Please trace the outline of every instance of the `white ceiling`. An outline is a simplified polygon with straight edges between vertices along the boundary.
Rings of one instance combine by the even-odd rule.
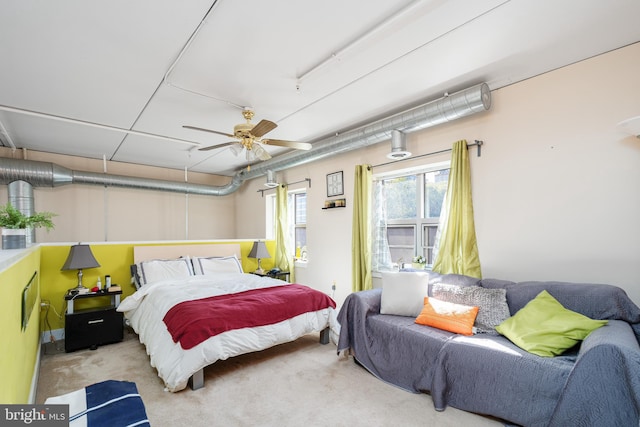
[[[252,107],[256,113],[253,123],[266,118],[279,124],[267,137],[314,143],[338,132],[485,81],[492,90],[626,45],[640,41],[640,0],[396,0],[328,0],[322,1],[266,0],[112,0],[107,2],[2,0],[0,11],[0,143],[33,150],[203,172],[230,175],[248,164],[244,156],[235,157],[228,148],[198,152],[198,145],[177,141],[182,140],[208,146],[229,141],[228,137],[181,128],[184,124],[232,133],[233,125],[243,122],[242,107]],[[122,130],[165,136],[175,140],[155,138]],[[269,147],[273,157],[287,150]]]

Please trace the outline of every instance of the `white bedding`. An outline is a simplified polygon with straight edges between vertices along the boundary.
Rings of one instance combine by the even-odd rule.
[[[210,338],[189,350],[184,350],[179,343],[174,343],[163,319],[168,310],[176,304],[184,301],[257,289],[283,285],[284,281],[250,274],[228,273],[219,273],[215,275],[200,275],[181,280],[167,280],[146,284],[132,295],[124,299],[117,310],[123,312],[142,342],[146,347],[151,363],[165,383],[167,390],[174,392],[184,389],[191,375],[216,361],[254,351],[262,350],[278,344],[292,341],[308,333],[322,330],[334,322],[336,316],[334,310],[330,308],[303,314],[276,324],[228,331]],[[332,336],[337,332],[332,325]]]

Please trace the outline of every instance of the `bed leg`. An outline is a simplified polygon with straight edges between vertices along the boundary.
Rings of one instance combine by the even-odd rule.
[[[204,387],[204,372],[203,368],[193,374],[189,379],[189,385],[192,390],[196,390],[201,388]]]
[[[321,331],[320,332],[320,337],[319,342],[324,345],[328,344],[330,340],[330,329],[331,328],[327,327]]]

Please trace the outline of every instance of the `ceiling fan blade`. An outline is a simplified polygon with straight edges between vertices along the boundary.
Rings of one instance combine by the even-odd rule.
[[[200,148],[197,150],[202,151],[207,151],[220,148],[226,147],[236,143],[236,141],[232,141],[232,142],[223,143],[223,144],[214,145],[206,147]]]
[[[232,134],[208,129],[192,126],[186,125],[181,126],[186,129],[201,131],[217,134],[230,137],[236,137]]]
[[[250,130],[251,134],[257,138],[259,138],[277,127],[277,124],[268,120],[262,120]]]
[[[265,139],[260,142],[268,145],[285,147],[297,149],[302,150],[309,150],[312,148],[312,144],[300,142],[282,140],[274,139]]]

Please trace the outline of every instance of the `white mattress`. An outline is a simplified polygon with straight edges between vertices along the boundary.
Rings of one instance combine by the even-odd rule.
[[[214,275],[194,276],[182,281],[161,281],[145,285],[132,295],[124,299],[117,310],[122,311],[146,348],[152,366],[156,368],[168,391],[174,392],[184,389],[191,375],[214,362],[246,353],[265,349],[281,343],[289,342],[309,333],[322,330],[328,326],[332,325],[332,337],[338,333],[335,311],[331,308],[303,314],[276,324],[229,331],[212,337],[188,350],[184,350],[179,343],[174,343],[163,319],[168,310],[176,304],[184,301],[245,291],[253,289],[284,285],[284,281],[250,274],[228,273],[222,273]]]

